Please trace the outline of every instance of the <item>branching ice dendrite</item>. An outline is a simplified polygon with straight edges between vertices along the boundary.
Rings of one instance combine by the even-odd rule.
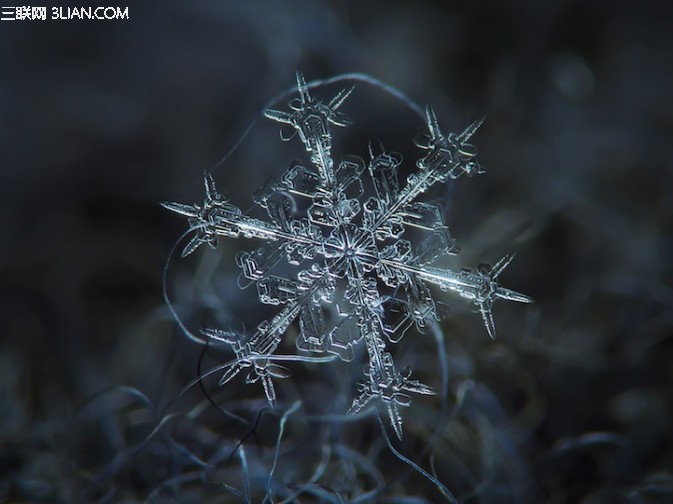
[[[273,363],[273,355],[291,324],[298,319],[300,331],[295,343],[299,352],[332,353],[349,362],[354,356],[354,346],[365,340],[368,363],[349,412],[357,412],[376,400],[384,405],[397,436],[402,439],[402,420],[398,406],[410,406],[412,393],[433,394],[433,389],[411,378],[410,368],[398,372],[385,342],[397,343],[412,324],[422,331],[443,315],[428,285],[455,292],[475,303],[492,338],[496,337],[491,305],[498,299],[529,303],[530,297],[499,286],[497,279],[514,258],[510,253],[492,266],[481,263],[475,271],[466,268],[458,272],[432,265],[438,258],[459,253],[438,205],[415,200],[435,184],[484,172],[469,141],[484,120],[475,121],[459,134],[442,132],[432,107],[425,108],[428,132],[416,142],[426,153],[415,162],[418,170],[401,183],[397,174],[403,158],[398,154],[386,151],[380,142],[369,142],[370,162],[355,156],[344,156],[336,166],[332,157],[333,126],[351,125],[350,119],[338,110],[354,88],[344,88],[326,104],[311,95],[302,74],[296,74],[299,97],[289,101],[290,112],[268,108],[264,115],[285,125],[280,135],[287,141],[297,133],[310,157],[310,166],[295,161],[279,180],[272,179],[254,195],[254,201],[267,211],[268,221],[248,216],[218,193],[211,175],[205,175],[206,196],[202,204],[163,203],[166,208],[187,217],[196,234],[181,253],[186,257],[204,243],[214,248],[220,236],[253,238],[266,242],[259,249],[236,256],[245,284],[255,284],[260,302],[282,307],[275,316],[260,323],[250,335],[219,329],[204,329],[204,336],[230,344],[238,359],[223,374],[219,384],[224,385],[246,368],[246,383],[261,382],[268,400],[274,406],[276,397],[272,379],[288,376],[288,369]],[[295,278],[272,275],[273,268],[284,259],[299,269]],[[403,237],[410,228],[424,231],[427,235],[418,245]],[[376,194],[361,202],[365,171]],[[306,199],[307,213],[302,217],[295,214],[292,198]],[[324,306],[336,305],[337,321],[329,323]]]

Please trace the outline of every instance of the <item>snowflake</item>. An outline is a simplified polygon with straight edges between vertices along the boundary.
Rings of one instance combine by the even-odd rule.
[[[283,124],[281,139],[289,140],[297,134],[311,158],[309,167],[295,161],[280,179],[272,179],[254,195],[254,201],[266,210],[269,220],[259,220],[241,211],[218,192],[211,176],[205,175],[205,199],[200,204],[164,203],[165,208],[186,216],[196,232],[181,254],[184,258],[204,243],[215,249],[220,237],[242,237],[262,240],[266,244],[254,251],[240,253],[236,259],[244,277],[256,285],[260,302],[283,307],[275,316],[260,323],[250,335],[222,329],[203,329],[204,336],[230,344],[237,358],[225,371],[219,385],[227,383],[246,368],[248,383],[260,382],[272,407],[276,397],[272,378],[287,377],[287,369],[274,363],[273,355],[290,325],[298,318],[300,330],[295,343],[300,353],[332,353],[349,362],[354,356],[354,346],[364,341],[368,361],[349,412],[356,413],[376,400],[384,405],[397,436],[402,438],[402,420],[398,406],[410,406],[412,394],[433,394],[433,389],[411,378],[410,368],[397,371],[386,343],[397,343],[413,324],[420,332],[442,318],[441,303],[435,302],[429,284],[471,300],[480,312],[490,337],[496,337],[491,307],[498,298],[527,303],[533,299],[498,285],[498,277],[514,257],[510,254],[492,266],[481,263],[475,271],[463,269],[459,272],[431,265],[440,257],[460,252],[446,225],[439,205],[415,201],[433,185],[485,172],[477,161],[475,147],[468,142],[483,121],[476,121],[459,134],[442,132],[432,108],[426,107],[428,132],[416,143],[425,153],[416,162],[417,169],[402,185],[398,177],[401,155],[385,151],[380,142],[369,142],[369,163],[358,157],[345,155],[335,168],[332,156],[333,126],[350,126],[351,120],[338,110],[355,88],[343,89],[327,103],[311,95],[302,74],[297,74],[298,97],[289,102],[290,111],[266,109],[265,116]],[[299,270],[294,278],[272,275],[272,270],[283,258]],[[418,245],[403,237],[409,228],[423,231],[427,235]],[[364,173],[368,173],[375,195],[362,202]],[[305,211],[299,216],[294,198],[306,200]],[[328,320],[327,307],[334,306],[336,315]]]

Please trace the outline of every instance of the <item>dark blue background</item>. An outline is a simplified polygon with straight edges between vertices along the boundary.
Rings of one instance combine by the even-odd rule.
[[[533,309],[495,305],[500,341],[489,342],[476,315],[460,314],[446,328],[447,337],[472,368],[452,370],[452,380],[475,379],[503,403],[506,417],[515,417],[530,400],[540,413],[517,442],[519,462],[526,470],[521,494],[481,489],[483,502],[542,501],[573,502],[594,496],[600,502],[665,502],[673,496],[673,339],[672,245],[673,217],[673,81],[671,19],[662,2],[591,1],[351,2],[294,0],[238,2],[130,2],[128,20],[0,21],[0,450],[0,501],[69,500],[85,485],[79,469],[95,470],[118,449],[108,438],[62,440],[82,399],[108,386],[133,385],[157,399],[158,390],[169,397],[194,376],[198,351],[181,338],[163,304],[161,277],[165,259],[184,223],[158,206],[164,200],[189,201],[199,193],[201,173],[217,164],[269,98],[292,85],[297,68],[310,80],[347,72],[365,72],[400,89],[415,101],[432,103],[446,129],[457,129],[483,114],[488,119],[474,140],[489,174],[457,184],[449,210],[452,231],[464,248],[465,266],[517,249],[520,254],[505,276],[509,285],[536,298]],[[282,173],[286,166],[274,128],[261,127],[268,149],[253,137],[214,175],[219,185],[242,205],[264,178]],[[143,499],[161,478],[143,475],[121,479],[116,488]],[[378,134],[397,140],[419,129],[401,116],[398,123],[387,121]],[[457,476],[446,483],[460,496],[468,496],[477,485]],[[180,269],[171,280],[189,298],[191,268]],[[349,114],[375,127],[378,116],[344,106]],[[598,432],[619,436],[619,442],[593,442],[582,437]],[[524,397],[513,376],[520,376],[534,391]],[[590,442],[566,450],[578,437]]]

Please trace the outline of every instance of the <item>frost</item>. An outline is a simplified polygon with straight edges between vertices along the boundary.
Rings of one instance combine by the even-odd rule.
[[[244,370],[247,383],[261,382],[269,402],[274,406],[276,398],[273,379],[289,376],[287,369],[274,363],[273,355],[292,323],[298,320],[299,332],[295,342],[299,353],[332,353],[347,361],[354,359],[354,346],[364,343],[368,361],[349,412],[358,412],[375,400],[382,404],[398,437],[402,439],[402,420],[398,406],[409,407],[412,394],[434,394],[433,389],[411,378],[411,369],[397,370],[387,346],[400,340],[411,325],[421,331],[443,317],[442,305],[436,302],[429,286],[433,285],[472,301],[482,316],[489,335],[495,337],[492,304],[498,299],[529,303],[530,297],[499,286],[498,277],[514,258],[509,254],[492,266],[485,264],[458,272],[432,265],[441,257],[459,253],[438,205],[415,200],[433,185],[466,176],[484,173],[470,139],[484,120],[475,121],[459,134],[442,132],[432,107],[425,108],[428,132],[416,142],[424,154],[415,162],[418,169],[403,182],[397,176],[403,160],[399,154],[387,152],[380,142],[370,141],[368,163],[356,156],[344,156],[336,165],[332,155],[334,126],[345,127],[352,123],[340,109],[354,88],[343,89],[326,104],[311,95],[302,74],[297,74],[298,97],[289,102],[289,111],[268,109],[265,116],[282,124],[281,138],[287,141],[298,135],[310,157],[310,164],[293,163],[279,179],[270,179],[254,196],[254,201],[266,210],[269,219],[263,220],[248,216],[218,193],[211,175],[205,175],[205,199],[199,204],[163,203],[166,208],[187,217],[196,233],[181,253],[184,258],[203,244],[216,248],[219,237],[245,237],[265,242],[259,249],[237,255],[242,287],[255,284],[260,302],[280,307],[280,311],[249,334],[214,328],[202,331],[206,337],[230,344],[238,359],[227,368],[219,383],[223,385]],[[299,269],[293,279],[271,274],[277,264],[283,260]],[[404,237],[411,228],[427,234],[418,244]],[[367,178],[375,195],[362,201]],[[306,205],[296,205],[294,198],[303,199]]]

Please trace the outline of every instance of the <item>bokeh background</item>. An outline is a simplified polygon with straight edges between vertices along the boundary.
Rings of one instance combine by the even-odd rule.
[[[484,114],[488,119],[474,139],[488,174],[458,183],[444,195],[452,231],[464,250],[453,264],[467,267],[517,249],[518,255],[502,282],[536,298],[535,306],[495,305],[499,339],[490,342],[478,318],[455,301],[454,314],[442,327],[449,370],[445,401],[417,399],[411,412],[405,412],[407,435],[397,448],[439,478],[461,502],[603,502],[658,503],[673,502],[673,234],[673,88],[671,18],[663,2],[592,1],[342,2],[324,0],[185,2],[171,0],[129,3],[129,20],[1,21],[0,30],[0,502],[234,502],[238,499],[220,483],[242,489],[240,456],[226,458],[246,431],[253,503],[261,500],[280,417],[262,410],[260,391],[239,381],[223,393],[212,379],[204,385],[218,404],[236,409],[245,420],[237,423],[205,400],[201,388],[195,385],[169,410],[162,409],[198,372],[227,360],[226,352],[207,351],[185,340],[163,302],[163,264],[185,223],[158,206],[162,200],[191,201],[199,196],[202,172],[216,167],[270,98],[292,86],[297,68],[310,80],[361,71],[396,87],[417,103],[432,103],[445,129],[456,130]],[[328,469],[304,500],[366,497],[397,502],[438,502],[443,498],[435,486],[391,455],[372,416],[339,428],[303,419],[286,430],[275,490],[278,501],[292,496],[291,482],[306,482],[329,447]],[[232,255],[246,244],[226,244],[171,267],[166,285],[194,328],[218,311],[254,312],[259,306],[237,293]],[[291,146],[280,144],[275,127],[260,121],[236,152],[213,173],[218,186],[242,207],[266,177],[280,175],[294,155]],[[343,141],[364,156],[368,135],[378,136],[413,154],[410,138],[424,126],[409,111],[367,84],[359,84],[360,103],[344,109],[360,126]],[[281,390],[285,410],[304,386],[308,403],[347,405],[348,399],[310,392],[311,386],[328,387],[336,372],[296,365],[292,384]],[[401,349],[426,382],[440,388],[433,337],[412,335]],[[201,413],[175,419],[146,443],[153,426],[170,412],[188,412],[203,403]],[[318,452],[298,452],[310,431]],[[197,456],[217,467],[211,472],[194,461]]]

